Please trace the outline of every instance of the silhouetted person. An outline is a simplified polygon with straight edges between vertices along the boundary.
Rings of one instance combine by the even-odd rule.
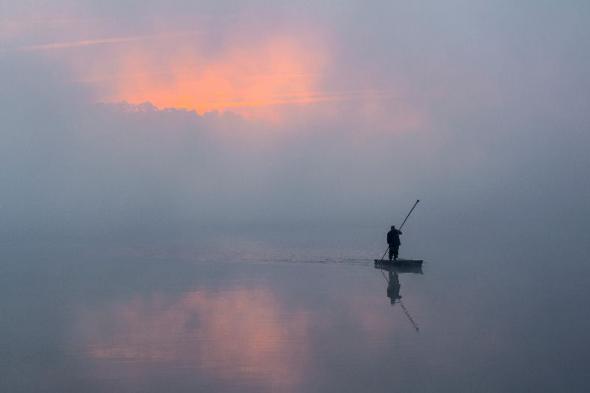
[[[395,226],[391,226],[391,230],[387,234],[387,242],[389,246],[389,259],[391,262],[392,258],[397,261],[399,248],[401,244],[399,236],[403,233],[395,228]]]
[[[402,298],[400,294],[401,286],[398,275],[396,272],[389,271],[389,277],[387,291],[387,295],[390,299],[391,304],[395,304],[397,300]]]

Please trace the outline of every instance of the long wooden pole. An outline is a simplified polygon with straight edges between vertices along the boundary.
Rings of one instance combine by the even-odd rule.
[[[415,208],[416,206],[420,201],[421,200],[416,200],[415,204],[413,206],[408,214],[399,228],[400,231],[404,225],[411,214]]]
[[[385,256],[389,250],[389,245],[388,245],[381,259],[380,260],[381,263],[383,261]]]

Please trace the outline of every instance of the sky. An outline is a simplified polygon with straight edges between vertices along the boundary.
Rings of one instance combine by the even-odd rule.
[[[466,228],[557,227],[570,234],[583,232],[590,213],[589,147],[590,135],[590,4],[583,1],[372,1],[153,1],[0,1],[0,213],[3,233],[39,231],[97,230],[221,223],[371,223],[385,226],[402,217],[416,198],[425,203],[424,224],[438,231],[450,224]]]

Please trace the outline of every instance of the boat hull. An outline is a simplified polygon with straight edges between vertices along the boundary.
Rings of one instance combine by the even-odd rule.
[[[399,273],[415,273],[422,274],[422,268],[423,260],[415,260],[399,259],[394,261],[384,260],[374,260],[374,267],[379,269],[386,270]]]

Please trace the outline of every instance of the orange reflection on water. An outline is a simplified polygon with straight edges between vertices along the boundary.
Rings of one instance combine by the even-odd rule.
[[[80,321],[82,337],[90,357],[96,360],[123,361],[139,364],[145,363],[185,367],[194,367],[196,371],[214,378],[254,381],[264,387],[280,387],[284,390],[294,388],[301,379],[303,372],[303,365],[308,355],[307,343],[308,317],[304,312],[283,312],[279,303],[268,290],[256,289],[241,289],[223,293],[191,292],[177,299],[171,299],[161,296],[139,298],[94,312],[84,312]]]

